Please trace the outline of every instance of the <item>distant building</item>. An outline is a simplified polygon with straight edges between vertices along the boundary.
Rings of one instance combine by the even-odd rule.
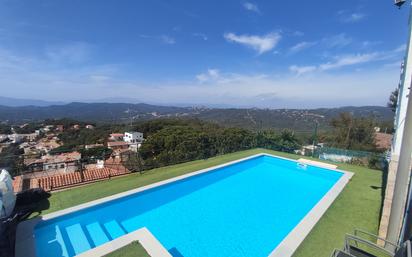
[[[7,140],[8,139],[9,139],[8,135],[2,134],[0,134],[0,142],[3,142]]]
[[[116,141],[114,142],[108,142],[107,145],[108,148],[114,150],[124,149],[128,149],[129,148],[129,144],[126,142],[120,141]]]
[[[56,125],[56,130],[59,132],[63,132],[64,130],[64,125]]]
[[[80,129],[80,125],[79,124],[75,124],[75,126],[74,124],[72,128],[75,130],[76,130]]]
[[[81,154],[78,152],[72,152],[68,153],[64,153],[57,155],[48,155],[44,156],[40,159],[28,159],[24,161],[25,165],[28,167],[29,171],[37,171],[56,172],[63,173],[74,172],[78,170],[78,162],[81,158]]]
[[[96,128],[92,125],[89,124],[84,127],[87,129],[92,129]]]
[[[99,147],[103,147],[105,145],[101,144],[88,144],[90,145],[85,145],[85,149],[91,149]]]
[[[46,125],[43,129],[44,132],[50,132],[51,130],[54,126],[52,125]]]
[[[36,133],[32,133],[30,134],[12,134],[8,136],[12,143],[20,143],[26,140],[31,142],[36,140],[37,136],[37,134]]]
[[[37,134],[36,133],[33,133],[29,134],[12,134],[7,137],[13,142],[11,143],[20,143],[24,141],[29,141],[31,142],[36,140],[37,136]]]
[[[11,134],[10,136],[9,134],[9,138],[12,142],[12,143],[16,144],[21,143],[24,139],[24,137],[22,135],[18,134]]]
[[[58,144],[57,142],[57,138],[49,137],[48,138],[44,138],[39,140],[35,146],[36,149],[40,151],[43,151],[47,153],[51,150],[60,146],[59,142]]]
[[[123,141],[124,134],[122,133],[113,133],[111,134],[110,135],[109,140],[116,141]]]
[[[143,142],[143,133],[139,132],[125,132],[123,139],[125,142],[130,143],[139,143]]]

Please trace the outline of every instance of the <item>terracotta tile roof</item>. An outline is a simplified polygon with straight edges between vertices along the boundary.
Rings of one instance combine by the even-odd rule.
[[[122,137],[125,135],[122,133],[114,133],[110,134],[110,137]]]
[[[68,162],[72,162],[80,160],[82,156],[79,152],[72,152],[68,153],[62,153],[58,155],[48,155],[44,156],[40,159],[36,159],[33,163],[53,163]]]
[[[107,142],[108,147],[119,146],[126,146],[129,144],[126,142],[118,141],[120,142]]]
[[[114,151],[113,149],[113,154],[118,155],[130,152],[132,153],[132,151],[128,149],[115,149]]]
[[[23,180],[21,176],[16,176],[15,178],[14,176],[12,183],[13,189],[15,193],[22,191],[23,184]]]
[[[119,168],[115,169],[111,168],[106,168],[98,169],[96,168],[87,170],[83,172],[84,177],[83,181],[80,172],[75,172],[66,174],[58,175],[51,176],[38,179],[32,179],[38,181],[38,186],[42,188],[47,191],[74,186],[78,184],[90,182],[99,180],[130,173],[123,165],[123,168]]]

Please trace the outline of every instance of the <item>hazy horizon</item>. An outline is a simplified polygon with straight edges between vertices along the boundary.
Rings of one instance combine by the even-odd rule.
[[[372,107],[370,106],[390,108],[386,104],[382,105],[351,105],[331,106],[309,107],[266,107],[260,107],[248,105],[230,105],[224,104],[190,103],[163,103],[149,102],[139,101],[138,99],[126,98],[123,99],[119,98],[93,99],[86,100],[82,101],[81,100],[63,101],[50,101],[38,99],[16,98],[12,98],[4,97],[0,96],[0,106],[17,107],[31,106],[43,107],[55,105],[65,105],[75,103],[83,103],[90,104],[97,103],[120,104],[144,104],[161,106],[178,107],[193,107],[218,108],[225,109],[230,108],[241,109],[245,108],[272,109],[312,109],[333,108],[356,107]],[[15,102],[9,102],[11,101],[17,101]]]

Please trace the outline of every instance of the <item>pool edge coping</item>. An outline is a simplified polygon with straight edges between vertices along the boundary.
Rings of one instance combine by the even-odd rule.
[[[241,162],[262,156],[267,156],[290,161],[297,163],[302,163],[297,160],[267,153],[258,153],[232,161],[210,167],[160,181],[144,186],[98,199],[54,212],[19,223],[16,232],[15,257],[37,257],[35,248],[34,227],[39,223],[78,211],[134,194],[181,180],[205,173]],[[269,257],[290,257],[296,250],[313,228],[350,180],[354,173],[338,169],[327,168],[314,164],[308,164],[304,163],[304,165],[312,166],[324,169],[343,173],[343,175],[334,185],[290,232],[274,250],[270,253]],[[327,204],[320,205],[328,195]],[[292,240],[299,240],[298,245]],[[305,233],[302,237],[298,233]],[[331,193],[332,189],[335,192]]]
[[[173,257],[167,250],[151,232],[145,227],[144,227],[137,230],[127,234],[108,242],[104,244],[91,249],[76,256],[77,257],[99,257],[104,256],[122,248],[130,244],[135,241],[138,241],[143,248],[145,249],[149,256],[154,257]]]

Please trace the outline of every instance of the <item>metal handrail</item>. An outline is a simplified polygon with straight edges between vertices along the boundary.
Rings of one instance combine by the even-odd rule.
[[[347,234],[346,234],[345,238],[345,242],[344,251],[346,252],[350,252],[350,246],[351,246],[350,242],[353,241],[357,244],[355,245],[358,246],[358,243],[361,243],[375,249],[384,253],[388,255],[393,257],[396,254],[393,252],[388,250],[383,247],[379,246],[376,244],[370,241],[353,235]]]
[[[376,240],[380,240],[384,242],[386,243],[384,244],[389,244],[395,247],[396,250],[400,248],[400,247],[401,246],[396,243],[385,239],[379,236],[369,232],[359,229],[355,229],[354,231],[354,235],[360,237],[362,237],[357,234],[362,234],[370,236],[376,239]]]

